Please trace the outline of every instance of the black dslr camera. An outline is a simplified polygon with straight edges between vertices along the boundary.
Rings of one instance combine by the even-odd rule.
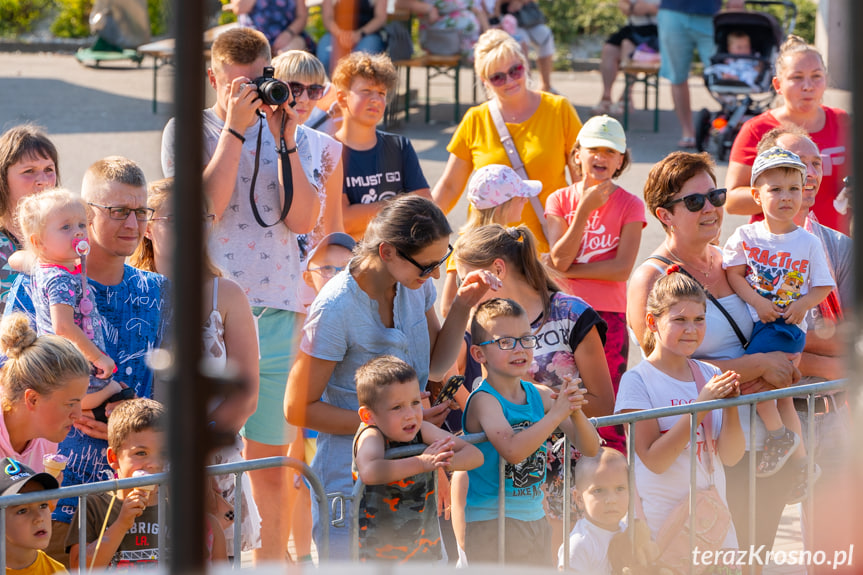
[[[279,106],[290,98],[290,90],[287,84],[279,80],[274,78],[274,68],[269,66],[264,68],[263,75],[251,81],[257,88],[260,99],[266,104]]]

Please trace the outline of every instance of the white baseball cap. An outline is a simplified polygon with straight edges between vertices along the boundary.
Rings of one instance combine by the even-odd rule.
[[[613,117],[605,115],[591,117],[582,127],[577,136],[576,142],[583,148],[608,148],[613,149],[622,154],[625,154],[627,149],[625,132],[621,124]]]
[[[535,180],[522,180],[519,176],[511,167],[497,164],[491,164],[478,169],[472,176],[468,185],[468,199],[473,206],[478,209],[484,209],[496,207],[515,197],[522,197],[529,198],[537,196],[542,190],[542,182]]]

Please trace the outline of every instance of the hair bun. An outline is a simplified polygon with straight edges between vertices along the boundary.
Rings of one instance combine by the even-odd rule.
[[[24,350],[33,345],[37,338],[37,334],[32,328],[29,320],[27,316],[20,313],[16,313],[3,320],[0,324],[0,350],[8,357],[14,360],[21,356]]]

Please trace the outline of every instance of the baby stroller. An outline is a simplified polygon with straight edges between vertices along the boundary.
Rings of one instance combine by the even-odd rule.
[[[709,93],[722,107],[717,113],[703,108],[695,118],[696,144],[698,151],[708,151],[719,161],[725,161],[743,122],[769,109],[776,95],[772,86],[773,68],[780,46],[787,34],[792,33],[796,22],[797,8],[791,0],[746,0],[746,6],[760,8],[777,4],[785,9],[782,23],[771,13],[759,11],[721,12],[714,16],[714,40],[718,50],[711,60],[712,64],[720,64],[730,59],[750,59],[755,62],[758,70],[757,77],[750,82],[727,78],[711,70],[712,66],[705,69],[704,80]],[[728,54],[728,37],[731,32],[742,32],[749,36],[752,53],[751,57]]]

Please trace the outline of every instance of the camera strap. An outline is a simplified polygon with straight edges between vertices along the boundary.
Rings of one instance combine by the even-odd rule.
[[[259,169],[261,148],[264,125],[264,116],[259,111],[259,129],[256,142],[256,148],[254,168],[250,184],[249,199],[253,215],[259,226],[263,228],[273,227],[286,218],[290,210],[293,198],[292,169],[290,163],[289,154],[284,137],[284,132],[287,116],[283,111],[282,123],[280,133],[280,146],[276,151],[280,155],[284,196],[284,201],[281,214],[277,220],[270,224],[265,223],[257,207],[254,194],[257,177]]]

